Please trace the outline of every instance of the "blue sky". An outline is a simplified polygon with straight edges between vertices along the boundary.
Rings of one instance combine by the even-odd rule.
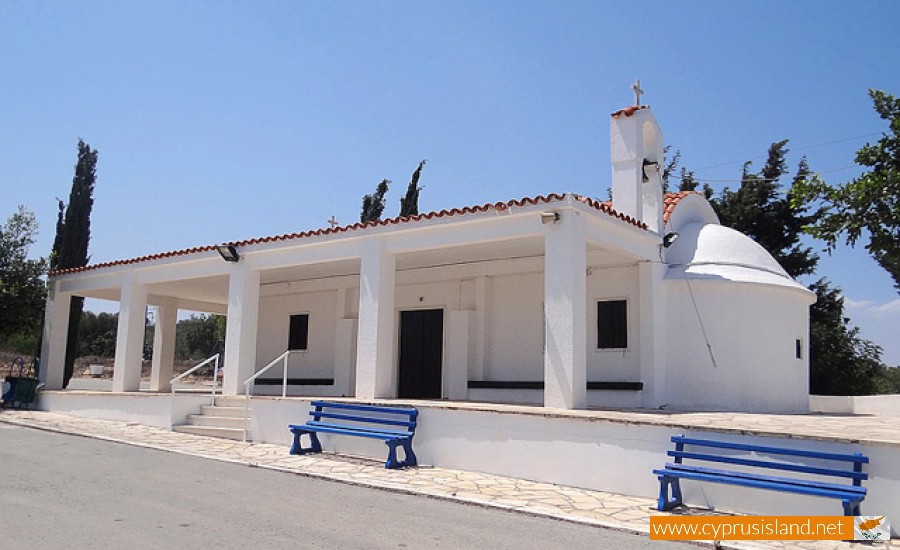
[[[638,77],[669,144],[682,152],[683,163],[716,188],[736,186],[743,160],[753,160],[758,168],[770,142],[788,138],[792,170],[803,154],[826,181],[845,181],[857,174],[853,152],[887,128],[870,107],[868,87],[900,93],[897,26],[900,2],[822,2],[402,2],[42,2],[6,0],[0,4],[0,189],[4,219],[20,204],[35,212],[42,230],[32,255],[47,255],[52,242],[57,198],[68,198],[79,136],[100,151],[91,243],[92,261],[98,262],[193,246],[321,227],[332,214],[343,224],[358,220],[361,198],[383,178],[394,180],[385,215],[397,215],[399,199],[418,161],[426,158],[420,207],[429,210],[568,191],[605,198],[610,179],[608,114],[633,102],[630,84]],[[842,248],[821,260],[819,272],[844,289],[849,313],[867,337],[884,347],[887,362],[900,364],[900,302],[888,276],[861,250]]]

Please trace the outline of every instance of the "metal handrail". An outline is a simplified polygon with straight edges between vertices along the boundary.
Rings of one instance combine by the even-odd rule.
[[[210,363],[214,363],[212,388],[211,399],[211,405],[215,405],[215,399],[218,381],[219,367],[219,354],[215,354],[183,373],[175,377],[170,380],[171,391],[173,396],[175,395],[176,389],[174,384],[186,376],[207,365]]]
[[[256,379],[281,362],[283,363],[283,374],[282,397],[286,397],[288,363],[288,359],[293,351],[288,349],[268,364],[253,375],[244,382],[245,388],[244,416],[243,441],[246,442],[247,438],[247,427],[249,420],[249,412],[250,390]]]

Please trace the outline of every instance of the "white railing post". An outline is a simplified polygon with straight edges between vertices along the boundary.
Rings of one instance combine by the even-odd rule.
[[[283,382],[282,397],[286,397],[288,358],[291,354],[291,350],[287,350],[253,375],[244,382],[245,390],[244,416],[243,441],[246,442],[248,429],[250,392],[251,385],[255,384],[255,380],[265,373],[270,369],[283,361],[284,368],[283,377]]]
[[[283,370],[283,379],[282,394],[282,398],[286,397],[287,378],[288,368],[288,359],[290,355],[289,351],[284,355]]]
[[[195,366],[170,380],[171,390],[173,397],[174,397],[176,390],[175,383],[188,375],[209,364],[214,362],[213,377],[212,400],[214,405],[215,394],[217,386],[217,379],[219,368],[219,355],[217,354],[211,356]]]
[[[213,380],[211,399],[210,405],[213,406],[215,405],[215,399],[218,380],[220,370],[219,367],[219,354],[216,354],[214,359]]]
[[[242,441],[245,442],[247,441],[247,435],[248,429],[247,425],[249,418],[249,403],[250,397],[249,390],[250,386],[253,382],[252,380],[248,380],[245,384],[244,417],[243,415],[242,430]]]

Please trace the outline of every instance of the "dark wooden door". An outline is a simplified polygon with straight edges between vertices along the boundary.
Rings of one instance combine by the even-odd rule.
[[[429,310],[401,311],[400,325],[399,380],[398,394],[400,398],[441,398],[442,380],[443,314],[443,309]]]

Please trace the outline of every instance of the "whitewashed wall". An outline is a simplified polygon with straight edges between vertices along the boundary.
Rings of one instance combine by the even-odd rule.
[[[188,414],[197,414],[201,406],[209,403],[210,395],[178,394],[175,398],[169,393],[135,392],[112,394],[106,392],[65,390],[67,391],[42,391],[38,393],[37,409],[85,418],[131,422],[164,428],[186,423]]]
[[[541,273],[489,277],[487,307],[487,319],[486,360],[484,368],[484,380],[517,380],[534,381],[543,380],[544,374],[543,349],[544,345],[543,306],[544,282]]]
[[[588,368],[587,377],[588,381],[640,381],[640,329],[639,278],[637,265],[612,268],[591,268],[588,279],[587,322],[588,346]],[[627,300],[627,349],[601,350],[597,348],[597,302],[602,300]]]
[[[668,405],[680,408],[761,412],[791,412],[808,410],[808,308],[796,291],[779,287],[695,279],[691,281],[696,309],[685,281],[667,280],[668,343],[666,400]],[[799,337],[803,345],[802,359],[795,358],[795,341]],[[711,360],[697,312],[705,329],[715,362]]]
[[[872,414],[884,416],[900,416],[900,394],[892,394],[890,395],[843,396],[809,395],[810,411],[837,414]]]
[[[289,362],[288,376],[304,378],[334,378],[335,332],[337,317],[337,299],[338,289],[333,290],[261,297],[260,302],[259,325],[257,341],[257,368],[261,368],[280,355],[287,349],[290,316],[297,314],[309,314],[308,351],[291,354]],[[282,374],[281,367],[276,367],[263,376],[273,378],[280,378]]]
[[[421,465],[476,471],[656,499],[660,485],[652,470],[663,466],[667,460],[666,452],[672,448],[670,437],[677,434],[760,445],[841,453],[863,452],[872,460],[865,468],[871,478],[864,483],[869,493],[862,505],[862,513],[900,517],[900,450],[895,446],[857,445],[817,440],[798,440],[652,425],[615,422],[589,416],[549,415],[540,409],[533,411],[508,409],[479,410],[474,407],[462,410],[435,404],[416,404],[421,414],[413,445]],[[841,515],[841,503],[837,500],[686,480],[681,484],[687,504],[729,511],[768,515]],[[255,438],[264,442],[284,444],[286,453],[291,439],[287,424],[305,422],[309,408],[303,401],[260,398],[253,401]],[[326,437],[321,435],[324,450],[359,455],[383,461],[387,452],[383,442],[346,437]]]
[[[445,313],[443,383],[444,397],[525,404],[542,404],[543,392],[539,390],[509,390],[467,389],[467,380],[520,381],[542,381],[544,376],[543,274],[531,265],[526,272],[509,274],[511,262],[501,260],[469,269],[457,270],[458,279],[436,280],[432,271],[404,272],[404,282],[398,283],[395,300],[395,322],[399,324],[399,311],[421,309],[442,309]],[[290,315],[309,314],[309,350],[290,356],[289,378],[336,378],[335,386],[307,386],[292,389],[293,395],[353,395],[351,376],[342,372],[353,368],[340,355],[354,345],[338,327],[342,320],[356,316],[358,289],[347,286],[347,280],[337,280],[333,285],[321,280],[309,283],[291,283],[292,293],[264,294],[260,301],[257,353],[257,370],[286,350]],[[592,267],[588,281],[587,319],[588,325],[588,381],[640,381],[640,334],[638,273],[635,265],[609,268]],[[596,302],[610,299],[628,300],[628,348],[624,350],[597,350]],[[640,405],[639,392],[591,391],[588,400],[592,406],[633,407]],[[280,395],[280,387],[256,386],[257,394]],[[282,370],[278,367],[267,373],[266,378],[280,378]],[[398,340],[392,353],[396,364],[398,356]]]

